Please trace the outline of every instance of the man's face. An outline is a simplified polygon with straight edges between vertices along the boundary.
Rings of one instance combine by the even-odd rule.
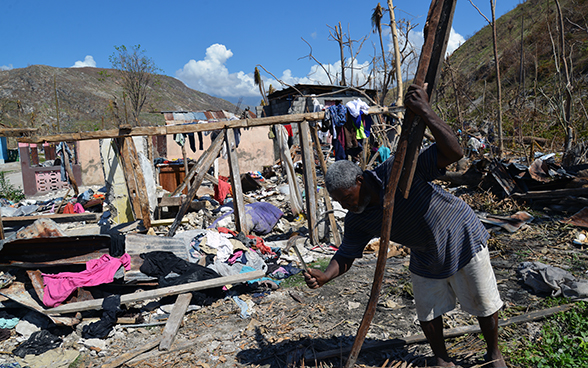
[[[341,204],[342,207],[352,212],[357,214],[362,213],[369,204],[371,199],[371,195],[366,191],[362,191],[363,177],[358,177],[354,186],[346,189],[337,189],[330,193],[332,198]]]

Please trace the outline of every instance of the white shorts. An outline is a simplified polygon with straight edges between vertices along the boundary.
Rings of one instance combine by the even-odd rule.
[[[498,290],[494,273],[490,261],[489,252],[487,246],[483,246],[481,250],[471,259],[469,263],[452,276],[444,279],[434,279],[422,277],[411,272],[411,276],[418,318],[421,321],[430,321],[455,308],[456,304],[456,296],[459,301],[463,310],[477,317],[486,317],[492,315],[503,306]]]

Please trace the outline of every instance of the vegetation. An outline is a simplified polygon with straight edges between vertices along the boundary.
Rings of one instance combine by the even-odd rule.
[[[539,336],[526,338],[518,340],[511,340],[509,346],[504,349],[510,365],[524,367],[567,367],[571,368],[588,366],[588,304],[579,301],[570,311],[559,313],[548,318],[541,328]]]
[[[503,110],[502,122],[506,153],[516,150],[530,159],[534,152],[539,150],[556,151],[567,149],[570,133],[576,143],[588,137],[586,101],[587,95],[578,92],[585,90],[588,85],[586,74],[588,70],[588,37],[586,17],[588,13],[588,2],[575,0],[561,0],[557,2],[545,0],[527,0],[496,21],[497,42],[502,98],[502,104],[498,104],[495,66],[492,45],[492,31],[490,24],[470,38],[452,54],[440,78],[435,105],[440,115],[455,128],[470,134],[479,131],[497,146],[498,125],[496,113],[500,106]],[[536,143],[523,143],[523,137],[547,138],[549,146],[538,147]],[[565,73],[566,65],[570,72]]]
[[[128,124],[127,111],[127,98],[129,103],[132,115],[132,120],[134,125],[140,125],[139,117],[142,109],[145,104],[154,84],[158,82],[156,74],[159,69],[155,65],[152,59],[145,55],[145,50],[141,49],[141,45],[136,45],[129,49],[123,45],[121,46],[115,46],[116,52],[111,55],[109,59],[113,68],[118,71],[118,77],[123,90],[122,99],[124,110],[124,122]]]
[[[4,171],[0,171],[0,198],[4,198],[13,202],[18,202],[26,197],[22,189],[16,187],[11,184],[4,174],[8,173]]]

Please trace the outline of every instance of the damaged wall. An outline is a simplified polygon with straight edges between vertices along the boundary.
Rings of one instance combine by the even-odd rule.
[[[243,173],[250,171],[261,171],[264,166],[274,164],[273,140],[268,137],[269,127],[253,127],[248,130],[241,129],[241,137],[238,149],[236,151],[238,156],[240,172]],[[181,147],[175,142],[172,135],[167,135],[167,159],[182,159],[182,154]],[[198,140],[196,137],[196,152],[192,152],[188,143],[186,147],[187,157],[196,161],[204,151],[210,146],[211,142],[210,136],[203,135],[204,140],[203,145],[204,150],[198,150]],[[227,159],[219,158],[219,174],[228,177],[230,173]]]

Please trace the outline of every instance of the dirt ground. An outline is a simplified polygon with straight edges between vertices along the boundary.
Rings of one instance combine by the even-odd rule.
[[[376,253],[370,253],[357,260],[349,272],[319,289],[311,290],[304,286],[299,275],[288,281],[288,286],[271,291],[261,290],[239,296],[250,304],[249,317],[242,317],[240,308],[232,298],[228,297],[187,313],[170,351],[150,350],[125,363],[125,367],[282,367],[310,366],[331,367],[342,366],[348,354],[344,350],[352,345],[367,304],[374,275]],[[580,277],[585,277],[588,255],[572,241],[580,229],[560,223],[559,219],[571,214],[546,210],[532,210],[534,220],[513,233],[493,228],[489,247],[500,293],[505,305],[500,317],[509,317],[544,308],[545,295],[535,295],[517,277],[517,266],[524,261],[538,261],[563,268]],[[420,334],[408,271],[409,256],[388,258],[377,310],[365,341],[365,347],[378,342],[378,348],[363,350],[357,362],[359,366],[380,367],[431,367],[431,351],[427,343],[393,345],[394,339]],[[141,325],[117,324],[108,338],[100,342],[86,341],[80,337],[83,323],[73,330],[63,327],[52,330],[64,337],[62,348],[80,351],[75,367],[99,367],[134,349],[147,345],[161,338],[165,322],[157,324],[146,321]],[[482,367],[485,345],[478,333],[448,339],[447,344],[451,355],[461,367]],[[499,329],[502,347],[519,338],[533,338],[542,322],[531,322]],[[445,329],[477,324],[476,319],[458,308],[444,316]],[[14,362],[10,353],[21,341],[14,337],[0,343],[0,363]],[[160,305],[174,303],[175,297],[159,301],[147,301],[129,308],[128,314],[149,311]],[[525,207],[507,200],[494,202],[492,211],[507,215]],[[464,199],[477,210],[489,211],[488,202],[480,199],[481,194],[464,194]],[[318,362],[312,359],[315,353],[333,351],[332,357]],[[313,251],[315,258],[328,260],[332,254]]]

